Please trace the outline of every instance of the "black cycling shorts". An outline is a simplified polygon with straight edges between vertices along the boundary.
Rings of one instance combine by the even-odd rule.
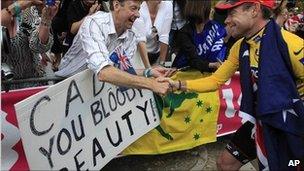
[[[250,122],[246,122],[239,128],[233,136],[229,143],[226,145],[226,149],[239,161],[243,164],[245,164],[250,161],[255,159],[257,157],[256,150],[255,140],[254,140],[252,135],[252,131],[254,127],[254,124]]]

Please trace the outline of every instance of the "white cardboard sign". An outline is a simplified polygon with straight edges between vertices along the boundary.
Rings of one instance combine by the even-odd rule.
[[[91,71],[86,70],[51,87],[15,105],[18,123],[23,144],[28,163],[31,170],[59,170],[65,168],[69,170],[96,170],[100,169],[130,144],[143,135],[155,127],[160,123],[155,103],[152,92],[148,90],[128,89],[127,91],[121,92],[118,87],[104,82],[99,82],[95,76]]]

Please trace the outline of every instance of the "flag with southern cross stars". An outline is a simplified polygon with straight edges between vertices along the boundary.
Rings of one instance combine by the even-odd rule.
[[[112,54],[110,56],[110,60],[114,63],[114,67],[115,67],[123,71],[127,72],[131,74],[136,75],[135,69],[133,67],[129,60],[128,56],[125,51],[122,47],[123,46],[119,46],[117,47],[116,47]],[[119,87],[120,91],[124,91],[128,89],[127,87],[123,87],[121,86]]]
[[[269,117],[265,118],[261,121],[257,121],[256,127],[257,125],[256,136],[257,154],[259,159],[260,165],[260,170],[279,170],[301,170],[302,164],[300,165],[297,167],[290,167],[288,162],[291,160],[300,160],[302,163],[304,159],[304,138],[303,132],[301,133],[303,123],[303,113],[304,115],[303,101],[300,99],[293,99],[293,104],[292,108],[287,109],[274,113]],[[298,132],[294,132],[294,130],[298,130]],[[286,131],[282,131],[283,128]],[[285,147],[283,148],[277,148],[279,147]],[[281,128],[278,125],[280,124]]]
[[[159,112],[161,120],[161,123],[155,129],[144,135],[123,151],[123,155],[136,154],[160,154],[189,149],[204,144],[216,141],[217,125],[217,120],[220,109],[220,102],[218,90],[213,92],[204,93],[190,92],[178,92],[170,93],[164,97],[156,100],[162,104],[163,112]],[[209,74],[203,74],[198,71],[194,71],[192,72],[189,71],[185,72],[176,72],[178,73],[171,78],[175,80],[183,80],[201,78]],[[229,121],[231,121],[230,117]]]
[[[260,45],[258,89],[256,99],[254,97],[248,102],[250,109],[254,109],[251,112],[257,120],[256,124],[257,128],[262,128],[257,130],[257,136],[256,140],[261,140],[257,142],[257,152],[260,163],[260,170],[268,169],[271,170],[298,170],[301,168],[291,167],[288,165],[290,160],[300,160],[302,169],[304,169],[304,105],[301,99],[297,88],[296,81],[302,80],[302,76],[294,71],[292,60],[297,57],[291,55],[293,54],[300,58],[301,56],[297,56],[290,47],[287,42],[293,42],[293,40],[285,37],[281,28],[276,23],[272,18],[266,25]],[[251,97],[250,94],[255,95],[249,92],[247,97],[243,87],[251,84],[243,84],[242,89],[243,96],[242,101],[243,106],[243,99],[247,99]],[[299,38],[296,42],[294,47],[299,47],[304,46]],[[259,156],[259,148],[265,150],[264,157]],[[243,80],[247,81],[249,76],[247,75]]]

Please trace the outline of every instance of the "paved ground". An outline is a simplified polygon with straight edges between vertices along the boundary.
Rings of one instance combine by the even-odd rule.
[[[149,155],[131,156],[123,157],[113,160],[102,169],[107,171],[107,170],[111,171],[116,170],[148,170],[193,170],[191,171],[198,170],[216,170],[216,160],[221,151],[224,147],[228,139],[221,139],[217,142],[208,144],[188,150],[179,152],[172,153],[161,155],[157,155],[147,156]],[[253,166],[249,163],[241,168],[241,170],[255,170]]]

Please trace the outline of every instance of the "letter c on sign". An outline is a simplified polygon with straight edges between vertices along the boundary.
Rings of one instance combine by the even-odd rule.
[[[47,133],[51,130],[54,125],[52,122],[51,126],[49,128],[49,129],[43,131],[39,131],[35,128],[34,119],[34,115],[37,107],[41,102],[47,100],[45,101],[49,101],[51,100],[49,96],[44,96],[38,100],[31,111],[30,120],[30,128],[33,134],[38,135],[36,136],[40,136],[43,135]]]

